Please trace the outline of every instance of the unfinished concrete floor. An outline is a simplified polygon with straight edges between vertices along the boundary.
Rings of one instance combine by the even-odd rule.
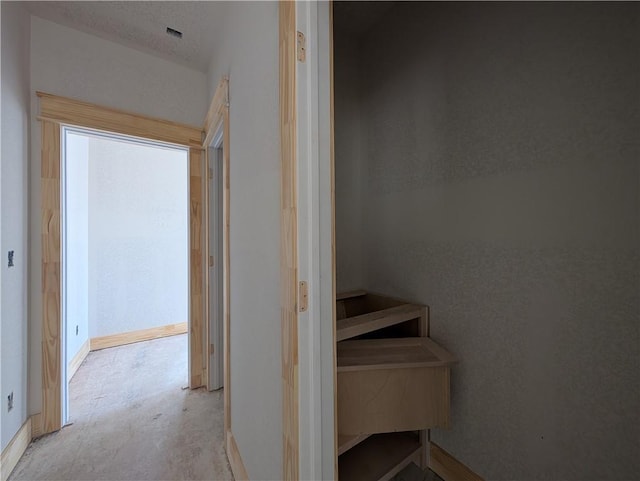
[[[185,334],[90,353],[72,380],[70,387],[70,417],[72,424],[53,434],[40,438],[32,443],[10,477],[9,481],[62,480],[68,481],[111,480],[234,480],[223,447],[223,392],[181,389],[187,385],[187,338]]]

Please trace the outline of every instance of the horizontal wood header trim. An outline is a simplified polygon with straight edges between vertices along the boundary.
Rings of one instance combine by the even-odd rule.
[[[193,148],[202,148],[203,131],[199,128],[166,120],[158,119],[86,102],[41,92],[35,92],[40,100],[39,118],[59,123],[101,130],[187,146]]]

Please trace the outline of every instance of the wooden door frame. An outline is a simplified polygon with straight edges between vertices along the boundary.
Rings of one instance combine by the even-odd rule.
[[[332,28],[332,6],[330,2],[280,1],[280,121],[281,143],[281,293],[283,408],[283,480],[331,479],[337,476],[337,458],[335,394],[335,271],[334,264],[332,114]]]
[[[205,332],[204,313],[204,248],[203,209],[206,178],[202,150],[203,129],[169,121],[153,118],[41,92],[35,92],[39,99],[39,119],[41,127],[41,191],[42,285],[42,409],[39,417],[41,426],[36,426],[36,431],[44,434],[59,430],[62,426],[62,307],[61,196],[61,126],[66,125],[103,131],[175,144],[189,149],[189,232],[190,236],[189,329],[189,384],[192,389],[202,386],[208,377],[204,360],[203,339]]]
[[[223,338],[224,364],[223,384],[224,396],[224,428],[226,445],[232,467],[233,465],[231,451],[237,452],[231,429],[230,380],[230,240],[230,138],[229,111],[229,82],[227,77],[223,77],[218,84],[205,119],[203,128],[204,136],[203,146],[206,158],[208,156],[209,146],[218,132],[222,129],[223,135],[222,143],[223,209],[222,221],[223,227],[223,265]],[[209,187],[209,182],[206,182],[205,193],[206,202],[205,229],[205,238],[206,260],[209,255],[210,218],[208,210],[210,194]],[[206,338],[209,339],[208,325],[209,327],[210,307],[208,300],[206,306],[206,324],[207,331]],[[205,276],[207,286],[205,291],[209,293],[209,275]],[[207,352],[207,369],[210,369],[210,356]],[[205,164],[209,169],[209,161],[208,157]],[[214,349],[220,347],[214,345]]]

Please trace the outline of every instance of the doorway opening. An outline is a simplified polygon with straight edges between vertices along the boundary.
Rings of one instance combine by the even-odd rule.
[[[62,208],[62,317],[63,425],[74,419],[74,404],[69,402],[79,397],[70,392],[71,382],[89,352],[170,336],[181,336],[173,340],[175,359],[158,359],[157,382],[169,377],[168,367],[180,369],[178,389],[188,385],[189,269],[189,150],[185,147],[116,134],[72,127],[62,127],[62,170],[61,174]],[[117,356],[101,369],[117,370],[130,369],[129,378],[137,376],[131,366],[143,366],[141,359],[159,351],[138,349],[133,364],[117,366]]]

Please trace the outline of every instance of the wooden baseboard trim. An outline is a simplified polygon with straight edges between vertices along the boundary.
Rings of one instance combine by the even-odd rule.
[[[176,335],[183,334],[188,332],[188,326],[187,322],[167,325],[146,329],[117,334],[98,337],[90,339],[90,351],[92,351],[149,340]]]
[[[430,469],[440,476],[445,481],[484,481],[484,479],[455,458],[450,454],[431,441],[430,446]]]
[[[33,440],[38,438],[42,436],[43,434],[42,417],[41,413],[37,413],[30,417],[31,421],[31,439]]]
[[[84,360],[87,356],[90,351],[90,339],[87,339],[83,345],[81,346],[79,350],[74,356],[70,362],[68,368],[68,377],[69,381],[71,380]]]
[[[32,439],[31,422],[31,418],[28,418],[15,435],[10,442],[2,452],[0,459],[0,475],[1,481],[5,481],[7,480],[24,453]]]
[[[231,431],[227,431],[226,441],[226,449],[227,455],[235,481],[249,481],[249,477],[244,465],[234,437]]]

